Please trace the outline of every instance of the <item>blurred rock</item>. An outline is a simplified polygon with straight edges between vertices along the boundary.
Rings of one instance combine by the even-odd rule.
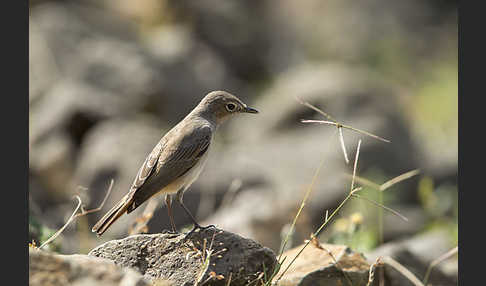
[[[180,1],[168,1],[168,5],[175,14],[175,18],[179,19],[183,22],[189,23],[194,30],[196,38],[206,44],[223,58],[228,67],[229,72],[233,73],[238,77],[247,81],[256,80],[260,80],[266,77],[269,73],[266,69],[265,60],[269,50],[270,40],[269,36],[273,30],[266,30],[267,19],[265,15],[264,3],[260,1],[229,2],[222,0],[213,0],[208,2]]]
[[[100,10],[77,4],[67,2],[46,2],[34,6],[29,12],[29,38],[30,42],[29,59],[30,70],[29,77],[29,167],[40,186],[32,191],[44,189],[41,200],[51,203],[49,210],[56,211],[57,206],[52,206],[52,202],[58,203],[68,200],[71,205],[71,196],[79,185],[73,178],[79,157],[78,150],[89,130],[107,118],[137,113],[147,104],[148,96],[155,94],[162,88],[159,72],[154,68],[148,55],[137,43],[134,32],[126,22]]]
[[[31,45],[29,64],[34,67],[30,72],[30,125],[31,142],[35,142],[46,135],[52,130],[67,127],[64,132],[75,131],[73,141],[81,141],[83,134],[78,133],[79,124],[93,125],[99,120],[107,117],[136,112],[148,104],[148,96],[159,94],[163,86],[160,72],[152,65],[150,56],[137,43],[134,31],[129,29],[129,25],[109,14],[79,4],[52,2],[35,6],[31,11],[29,21],[33,28],[28,32]],[[75,126],[69,126],[71,120]]]
[[[203,221],[203,224],[213,224],[228,231],[236,232],[243,236],[252,238],[259,242],[263,242],[272,249],[277,251],[281,243],[280,236],[281,231],[285,224],[292,220],[292,215],[294,215],[294,202],[285,201],[276,199],[277,193],[271,190],[260,188],[251,188],[251,189],[243,191],[236,195],[233,201],[219,207],[215,213]]]
[[[103,257],[114,261],[116,265],[124,267],[132,267],[144,275],[146,279],[153,280],[163,278],[171,281],[177,285],[194,285],[195,281],[198,281],[197,285],[201,285],[207,280],[212,280],[210,285],[226,285],[231,276],[231,285],[247,285],[251,280],[256,282],[264,269],[262,264],[265,264],[265,269],[271,273],[275,263],[275,254],[269,249],[251,240],[232,233],[213,228],[209,228],[193,233],[185,239],[185,234],[168,234],[134,235],[121,240],[109,241],[97,247],[90,252],[89,256]],[[210,278],[213,271],[216,275],[222,275],[220,279]],[[209,262],[205,261],[205,257],[210,253]]]
[[[32,181],[29,185],[29,190],[34,198],[42,208],[52,204],[61,202],[67,198],[68,194],[67,190],[71,187],[70,182],[74,169],[73,161],[74,157],[73,151],[74,147],[71,141],[65,135],[60,132],[55,133],[34,145],[29,153],[29,175]]]
[[[114,189],[103,210],[88,217],[91,223],[124,194],[146,155],[165,132],[185,116],[208,91],[219,89],[229,90],[262,112],[257,116],[240,116],[222,127],[213,145],[207,166],[185,197],[186,204],[201,219],[244,234],[274,249],[279,247],[279,238],[265,229],[278,233],[293,218],[320,162],[324,162],[305,210],[306,218],[296,236],[297,242],[322,220],[325,210],[335,207],[348,191],[349,181],[341,175],[352,172],[352,163],[345,164],[336,131],[332,126],[301,124],[300,119],[324,119],[315,112],[299,104],[293,96],[299,96],[323,109],[344,123],[392,140],[390,145],[344,129],[344,138],[350,160],[354,158],[358,137],[363,139],[357,174],[363,174],[370,168],[377,168],[390,178],[418,167],[435,178],[448,179],[457,173],[457,157],[446,140],[436,149],[423,148],[420,133],[411,133],[410,122],[414,117],[403,116],[404,104],[415,99],[416,86],[436,61],[441,63],[456,55],[457,37],[455,10],[434,10],[432,4],[415,1],[391,4],[382,0],[370,0],[357,5],[352,1],[322,3],[315,0],[279,3],[254,1],[232,2],[213,0],[208,2],[103,0],[99,1],[34,1],[29,10],[29,157],[32,198],[39,205],[41,222],[57,216],[56,223],[47,223],[52,228],[60,227],[62,215],[72,209],[71,195],[79,185],[90,188],[81,194],[85,204],[96,207],[102,199],[111,178],[115,178]],[[161,206],[150,221],[149,231],[156,232],[169,226],[165,210]],[[388,240],[412,232],[421,224],[420,213],[411,212],[418,224],[390,228]],[[134,214],[120,219],[105,237],[126,233],[128,221],[138,216]],[[396,201],[416,204],[415,191],[397,192]],[[229,188],[236,179],[242,182],[231,203],[223,203]],[[174,210],[178,226],[190,222],[177,205]],[[416,187],[414,178],[399,185],[408,190]]]
[[[285,286],[303,286],[320,285],[324,286],[359,285],[366,285],[368,280],[369,268],[370,266],[362,255],[352,251],[349,247],[342,245],[321,244],[318,246],[310,243],[302,252],[299,256],[284,274],[278,285]],[[287,257],[281,267],[277,277],[281,277],[280,276],[304,245],[300,245],[283,253],[282,257]]]
[[[358,166],[358,175],[371,167],[380,169],[391,178],[412,169],[419,167],[414,157],[415,147],[411,140],[405,120],[399,113],[396,87],[388,84],[368,70],[333,64],[304,66],[281,75],[274,85],[256,101],[248,103],[261,111],[257,116],[242,116],[233,120],[222,128],[227,128],[227,136],[215,142],[215,147],[198,182],[201,189],[216,192],[226,190],[234,178],[242,181],[241,192],[255,188],[268,193],[257,198],[270,197],[257,202],[252,199],[243,199],[206,220],[212,223],[224,223],[226,229],[252,229],[251,218],[227,220],[220,219],[246,209],[253,209],[256,214],[266,208],[273,208],[272,215],[263,215],[258,221],[283,221],[279,208],[266,205],[280,206],[284,209],[297,209],[319,165],[324,161],[305,209],[309,211],[311,225],[319,225],[327,209],[333,208],[346,196],[351,182],[343,174],[351,174],[358,138],[363,139]],[[335,128],[327,125],[302,124],[300,119],[324,119],[314,111],[298,103],[295,95],[321,108],[332,115],[338,114],[341,122],[391,140],[391,144],[381,141],[344,129],[344,139],[351,162],[346,165]],[[414,191],[395,194],[403,203],[413,201],[415,197]],[[269,241],[258,241],[267,245],[275,245]],[[257,239],[256,231],[252,231],[251,238]],[[252,217],[248,212],[242,211],[241,215]],[[411,180],[402,183],[406,189]],[[242,221],[249,222],[246,227],[241,226]]]
[[[156,59],[159,69],[163,71],[166,85],[162,94],[163,99],[153,97],[151,109],[156,113],[168,119],[170,124],[175,124],[191,111],[207,93],[213,90],[226,90],[239,96],[243,101],[254,94],[249,85],[239,79],[228,66],[219,53],[202,41],[197,39],[192,29],[184,24],[175,24],[173,25],[166,25],[150,30],[143,43]]]
[[[79,254],[73,255],[60,255],[41,250],[29,248],[29,285],[33,286],[58,285],[86,286],[91,285],[122,286],[136,286],[153,285],[143,279],[142,275],[131,269],[118,267],[108,260]]]
[[[63,77],[71,77],[103,90],[109,91],[116,94],[133,107],[142,105],[148,96],[161,91],[162,86],[162,79],[159,72],[152,63],[149,54],[145,52],[138,42],[136,32],[132,24],[108,11],[87,4],[51,2],[36,6],[32,10],[30,16],[30,22],[37,27],[30,32],[33,39],[39,39],[55,58],[55,65]],[[42,58],[32,57],[30,60],[33,66],[41,63]],[[38,42],[32,42],[31,45],[38,45]],[[45,76],[41,73],[36,76]]]
[[[385,245],[379,247],[366,255],[369,262],[375,261],[379,257],[390,256],[408,269],[419,279],[423,279],[428,267],[432,261],[436,259],[453,248],[450,242],[448,233],[443,231],[433,231],[418,235],[409,239],[393,242],[386,243]],[[450,262],[437,265],[432,271],[430,275],[429,282],[433,285],[457,285],[458,281],[458,270],[456,258],[449,258]],[[400,273],[389,265],[385,265],[385,272],[386,276],[390,281],[392,286],[411,285],[409,281]]]

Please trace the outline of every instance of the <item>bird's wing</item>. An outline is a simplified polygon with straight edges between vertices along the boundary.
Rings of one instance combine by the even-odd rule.
[[[209,127],[197,128],[191,128],[189,127],[185,130],[181,130],[176,137],[172,136],[170,140],[161,145],[159,149],[155,148],[151,153],[140,170],[132,186],[133,190],[133,203],[126,211],[130,212],[166,186],[189,171],[200,159],[207,151],[210,145],[212,132]]]

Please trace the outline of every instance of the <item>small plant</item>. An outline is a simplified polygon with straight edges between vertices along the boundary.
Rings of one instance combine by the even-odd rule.
[[[273,272],[269,276],[265,273],[263,285],[276,285],[282,278],[291,266],[309,244],[320,245],[316,237],[322,232],[350,199],[355,198],[363,199],[402,218],[402,219],[407,220],[404,216],[380,203],[359,195],[358,192],[363,188],[355,186],[356,173],[361,143],[361,139],[359,139],[356,152],[351,180],[350,190],[345,198],[331,214],[326,210],[323,223],[318,227],[316,231],[311,234],[310,239],[306,241],[302,247],[281,272],[287,257],[282,256],[296,223],[307,201],[312,190],[313,186],[322,166],[324,162],[321,162],[314,175],[311,183],[305,194],[299,209],[296,214],[284,240],[280,248],[276,266]],[[385,142],[390,142],[390,141],[370,133],[350,126],[344,125],[332,118],[329,114],[306,102],[299,98],[296,98],[300,103],[316,111],[331,121],[309,120],[302,120],[303,123],[315,123],[333,125],[337,128],[340,138],[340,142],[346,163],[349,162],[342,132],[343,127]],[[357,226],[362,222],[362,217],[358,218],[354,215],[353,220]],[[349,284],[352,284],[348,277]],[[338,267],[337,260],[335,262]]]

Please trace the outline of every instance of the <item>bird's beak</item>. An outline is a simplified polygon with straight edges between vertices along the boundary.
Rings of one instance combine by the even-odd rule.
[[[260,112],[259,111],[251,107],[245,106],[243,110],[243,112],[247,113],[251,113],[255,114]]]

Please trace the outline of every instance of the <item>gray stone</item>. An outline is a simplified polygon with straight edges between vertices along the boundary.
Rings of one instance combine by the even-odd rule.
[[[417,235],[411,238],[393,242],[387,243],[366,254],[369,262],[375,261],[379,257],[389,256],[400,263],[415,275],[418,279],[422,280],[431,262],[453,248],[449,239],[448,233],[443,231],[432,231],[426,233]],[[436,266],[431,272],[429,282],[433,285],[457,285],[458,277],[458,263],[456,258],[451,257],[450,259]],[[389,265],[385,265],[385,275],[392,286],[413,285],[403,275]]]
[[[278,284],[278,285],[283,286],[337,286],[366,285],[370,266],[364,257],[360,254],[353,251],[348,247],[343,245],[320,244],[317,246],[311,242],[300,254],[299,256],[288,269],[285,273],[284,272],[289,264],[300,251],[304,245],[298,246],[283,253],[282,257],[287,257],[282,265],[277,275],[278,279],[283,272],[284,274]]]
[[[29,285],[34,286],[61,286],[65,285],[80,286],[98,285],[115,286],[147,286],[152,284],[143,279],[142,275],[131,269],[118,267],[112,262],[106,259],[98,258],[80,254],[72,255],[61,255],[37,249],[29,248]]]
[[[275,255],[272,250],[262,246],[254,241],[232,233],[213,228],[210,228],[194,232],[185,239],[185,234],[149,234],[135,235],[119,240],[110,241],[103,244],[90,251],[89,255],[113,260],[118,265],[124,267],[131,267],[142,273],[148,280],[162,279],[171,281],[177,285],[194,285],[196,280],[199,286],[206,281],[211,281],[211,285],[226,285],[227,281],[231,278],[231,285],[246,285],[250,282],[256,283],[263,275],[264,266],[269,273],[273,270],[275,262]],[[211,278],[211,274],[218,275],[220,279]]]

